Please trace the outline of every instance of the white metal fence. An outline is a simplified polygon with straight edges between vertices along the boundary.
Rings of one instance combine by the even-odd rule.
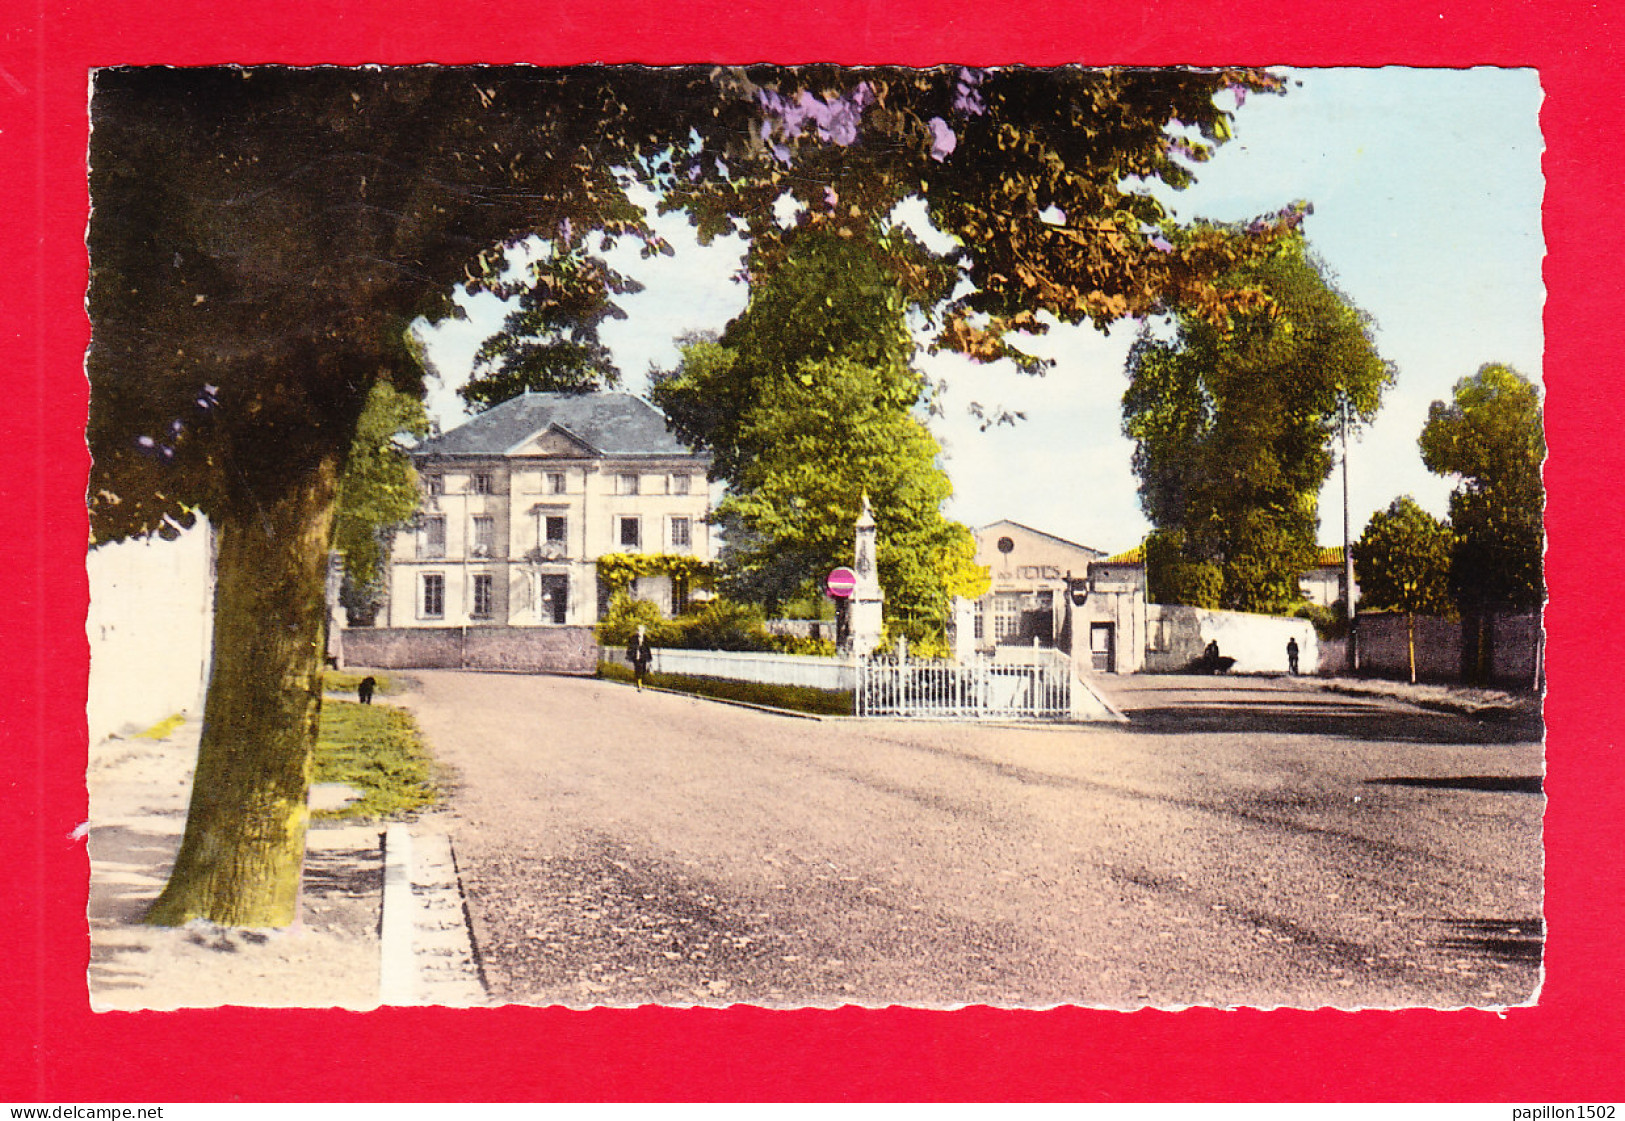
[[[931,661],[889,656],[858,661],[857,669],[856,710],[858,716],[929,717],[967,719],[1068,719],[1072,714],[1072,669],[1069,657],[1058,650],[1033,650],[1018,662],[977,658],[961,662]]]

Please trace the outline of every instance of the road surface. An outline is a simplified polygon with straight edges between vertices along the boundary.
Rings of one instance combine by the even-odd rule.
[[[1529,1001],[1538,988],[1541,946],[1541,746],[1535,736],[1380,699],[1339,697],[1270,678],[1108,678],[1109,695],[1134,718],[1128,726],[1023,726],[799,719],[586,679],[426,671],[408,700],[436,752],[458,775],[445,822],[454,834],[477,945],[497,1000],[574,1006],[658,1004],[997,1006],[1499,1007]]]

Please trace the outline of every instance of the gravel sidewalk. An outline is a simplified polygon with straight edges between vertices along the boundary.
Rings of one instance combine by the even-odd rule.
[[[380,932],[383,889],[382,826],[314,823],[307,834],[307,857],[299,922],[284,930],[227,929],[200,920],[178,928],[148,927],[139,920],[164,884],[180,842],[201,726],[196,719],[186,721],[162,738],[111,738],[91,747],[87,779],[90,797],[89,847],[91,879],[87,917],[91,944],[87,982],[91,1007],[96,1011],[149,1010],[220,1006],[373,1008],[379,1006]],[[477,1004],[485,999],[460,915],[461,897],[449,842],[428,819],[413,822],[412,832],[423,837],[412,872],[414,1003]]]

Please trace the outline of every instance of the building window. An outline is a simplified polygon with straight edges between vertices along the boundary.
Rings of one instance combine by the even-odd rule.
[[[670,531],[671,547],[675,550],[687,550],[691,548],[691,520],[687,517],[673,517],[671,520]]]
[[[619,516],[618,538],[620,546],[624,549],[635,550],[639,548],[641,543],[640,520],[637,516]]]
[[[422,614],[423,618],[442,618],[444,614],[444,575],[436,573],[422,574],[421,581],[422,594],[421,598]]]
[[[446,524],[444,516],[431,516],[424,519],[420,530],[418,557],[423,558],[443,558],[446,554]]]
[[[672,579],[672,615],[679,615],[687,611],[691,603],[689,582],[686,578],[675,575]]]
[[[422,475],[421,480],[424,493],[430,496],[438,496],[443,494],[443,478],[438,475]]]
[[[675,474],[670,477],[670,493],[674,495],[687,495],[691,493],[691,477],[686,474]]]
[[[482,557],[491,555],[494,533],[494,519],[489,516],[474,516],[473,521],[473,555]]]
[[[470,491],[475,494],[482,495],[489,495],[494,493],[492,478],[491,474],[482,472],[472,475],[470,483]]]
[[[984,639],[985,625],[985,614],[983,605],[979,600],[975,605],[973,615],[973,638],[979,641]]]
[[[596,606],[598,620],[603,620],[609,612],[612,600],[612,589],[610,584],[600,578],[597,581],[597,601]]]
[[[1000,642],[1019,635],[1020,627],[1021,595],[999,594],[994,596],[994,639]]]
[[[640,491],[640,477],[636,474],[625,473],[617,475],[617,495],[637,495]]]
[[[544,518],[544,543],[549,546],[565,547],[567,541],[567,517],[560,515],[549,515]]]
[[[546,477],[547,493],[555,495],[566,494],[566,475],[561,472],[549,472]]]
[[[494,584],[493,577],[489,574],[476,574],[473,578],[473,593],[472,618],[489,619],[493,613]]]

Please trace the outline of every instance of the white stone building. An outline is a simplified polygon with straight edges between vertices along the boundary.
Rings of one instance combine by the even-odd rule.
[[[395,536],[387,605],[378,625],[395,628],[584,625],[596,622],[608,607],[608,590],[597,580],[596,559],[611,553],[672,554],[710,560],[708,456],[691,452],[668,431],[664,415],[642,399],[626,393],[562,394],[527,392],[422,443],[411,452],[425,493],[414,527]],[[683,609],[691,590],[665,576],[637,579],[632,594],[658,603],[667,615]]]
[[[1091,564],[1105,556],[1104,552],[1009,520],[1001,520],[975,530],[976,562],[990,569],[991,590],[974,603],[972,622],[975,648],[988,652],[999,646],[1062,646],[1068,580],[1083,581]]]

